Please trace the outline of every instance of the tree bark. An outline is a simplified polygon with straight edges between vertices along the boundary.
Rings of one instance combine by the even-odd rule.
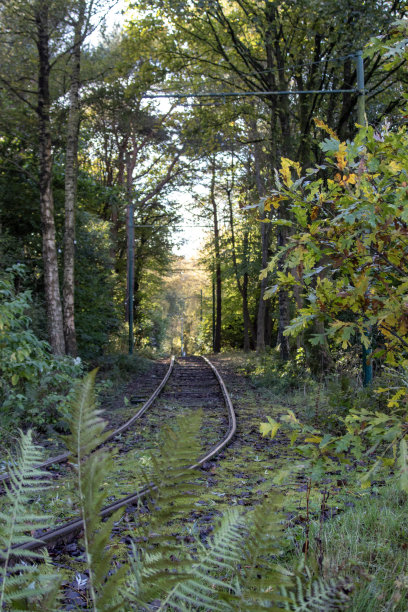
[[[260,282],[260,293],[257,316],[257,325],[256,348],[257,352],[264,352],[265,348],[265,328],[266,306],[264,296],[267,286],[267,278],[263,278]],[[265,185],[262,179],[261,170],[262,161],[261,160],[261,149],[258,141],[259,137],[255,121],[252,126],[252,132],[255,142],[253,150],[254,169],[255,181],[259,198],[264,197],[266,193]],[[268,261],[269,235],[270,233],[268,223],[264,222],[266,218],[265,211],[260,215],[261,221],[260,227],[261,235],[261,265],[263,270],[267,267]]]
[[[248,283],[249,281],[247,255],[248,257],[248,229],[245,228],[243,236],[243,252],[245,269],[243,274],[242,291],[243,316],[244,324],[244,352],[248,352],[254,346],[255,334],[255,330],[250,315],[248,303]]]
[[[74,304],[75,294],[75,279],[74,275],[75,253],[75,213],[77,190],[78,166],[78,141],[80,118],[80,102],[79,98],[80,80],[81,48],[85,15],[85,2],[81,1],[79,7],[79,11],[74,30],[74,41],[72,53],[72,67],[69,97],[70,102],[67,126],[66,158],[65,167],[65,220],[64,243],[64,263],[63,296],[64,331],[66,352],[75,357],[77,353],[77,345],[75,325],[75,308]]]
[[[277,347],[279,347],[281,360],[288,360],[290,356],[290,351],[288,338],[283,334],[290,321],[290,305],[288,292],[280,288],[278,298],[278,307],[279,315],[278,328]],[[280,227],[278,232],[277,241],[277,245],[278,249],[284,246],[286,242],[286,232],[284,227]],[[282,270],[283,266],[283,262],[281,260],[278,264],[278,270]]]
[[[125,305],[126,318],[129,320],[130,307],[134,312],[134,299],[130,299],[131,294],[134,295],[134,234],[130,230],[132,220],[132,227],[133,225],[133,220],[130,216],[134,214],[133,203],[133,173],[136,161],[134,152],[127,152],[126,175],[126,193],[127,205],[126,209],[127,247],[127,253],[133,253],[133,261],[128,260],[127,271],[127,291]]]
[[[255,331],[250,317],[248,303],[248,279],[247,263],[248,241],[248,229],[244,228],[243,241],[244,273],[241,281],[239,274],[236,252],[235,230],[231,193],[232,187],[227,189],[227,196],[229,208],[229,215],[231,234],[231,240],[233,264],[238,290],[242,298],[242,304],[244,331],[244,337],[243,346],[244,352],[248,352],[250,349],[250,333],[253,340],[255,336]]]
[[[215,196],[215,161],[213,158],[211,168],[210,204],[211,203],[213,213],[214,235],[215,267],[215,282],[216,304],[216,314],[214,336],[213,349],[216,354],[221,351],[221,330],[222,308],[222,285],[221,272],[220,249],[217,206]]]
[[[39,177],[43,249],[45,297],[49,339],[52,351],[56,355],[65,355],[65,345],[63,327],[63,320],[58,271],[58,263],[54,214],[54,205],[52,187],[52,151],[50,117],[50,98],[49,85],[50,67],[49,44],[49,0],[40,0],[35,14],[37,34],[37,45],[39,61],[38,84],[38,99],[37,112],[39,123]]]

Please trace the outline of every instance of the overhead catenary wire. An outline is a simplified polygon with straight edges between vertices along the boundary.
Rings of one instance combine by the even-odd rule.
[[[242,97],[286,95],[309,95],[314,94],[321,95],[345,93],[359,93],[359,89],[353,88],[351,89],[334,89],[312,90],[292,90],[270,91],[231,92],[204,92],[197,93],[191,92],[178,94],[171,92],[148,94],[144,94],[142,98],[149,99],[172,98],[180,99],[191,98],[211,98]]]
[[[177,99],[200,98],[208,98],[247,97],[294,95],[323,95],[353,93],[362,94],[361,88],[355,88],[331,89],[309,90],[303,90],[243,91],[205,92],[191,92],[183,93],[165,92],[147,93],[143,95],[143,99],[164,99],[169,98]],[[336,62],[341,62],[351,58],[357,59],[357,64],[362,52],[358,51],[341,57],[333,58],[323,58],[319,60],[296,65],[289,66],[279,70],[289,70],[310,65],[316,65],[321,63]],[[252,76],[258,74],[274,73],[275,68],[250,73],[243,73],[243,76]]]

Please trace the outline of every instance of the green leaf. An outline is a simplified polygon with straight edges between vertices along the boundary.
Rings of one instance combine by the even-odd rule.
[[[260,432],[264,437],[268,435],[273,439],[276,435],[280,427],[280,424],[276,421],[270,417],[268,415],[267,420],[268,418],[268,423],[261,423],[260,426]]]

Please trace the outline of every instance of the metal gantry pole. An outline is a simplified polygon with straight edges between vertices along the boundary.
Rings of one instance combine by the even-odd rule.
[[[359,50],[356,54],[357,88],[358,93],[357,112],[357,120],[358,124],[364,127],[367,125],[365,103],[365,84],[364,65],[363,52]],[[370,338],[370,345],[367,347],[362,343],[362,353],[363,385],[367,386],[371,384],[373,377],[372,354],[371,329],[367,326],[365,326],[366,335]]]
[[[365,100],[365,86],[364,67],[363,52],[359,50],[356,54],[356,60],[357,82],[358,99],[357,116],[358,124],[362,126],[366,126]]]
[[[214,277],[215,273],[215,268],[214,261],[213,259],[212,268],[212,338],[213,352],[215,349],[215,312],[216,308],[215,299],[215,281]]]
[[[184,357],[184,317],[182,314],[181,319],[181,357]]]
[[[363,355],[363,386],[367,386],[371,384],[373,379],[372,353],[372,348],[371,329],[367,328],[367,334],[370,338],[370,344],[367,348],[364,344],[362,345]]]
[[[132,200],[129,200],[128,209],[128,284],[128,314],[129,336],[129,355],[133,355],[134,341],[133,319],[134,299],[134,205]]]

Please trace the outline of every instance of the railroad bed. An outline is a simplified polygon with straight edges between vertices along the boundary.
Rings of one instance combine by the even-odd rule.
[[[172,361],[166,375],[148,401],[122,426],[118,428],[110,438],[110,443],[118,447],[118,452],[125,453],[136,447],[140,429],[159,429],[165,423],[171,425],[174,418],[185,411],[203,409],[202,440],[204,451],[201,457],[191,457],[191,463],[185,469],[192,469],[201,467],[224,449],[232,439],[236,430],[236,418],[230,397],[223,381],[217,370],[206,358],[194,357],[187,357]],[[16,555],[20,549],[50,548],[68,544],[79,537],[83,526],[82,518],[75,518],[46,532],[37,535],[39,541],[22,544],[14,548]],[[139,488],[126,496],[117,498],[100,512],[102,517],[108,516],[116,510],[137,504],[152,491],[152,484]]]

